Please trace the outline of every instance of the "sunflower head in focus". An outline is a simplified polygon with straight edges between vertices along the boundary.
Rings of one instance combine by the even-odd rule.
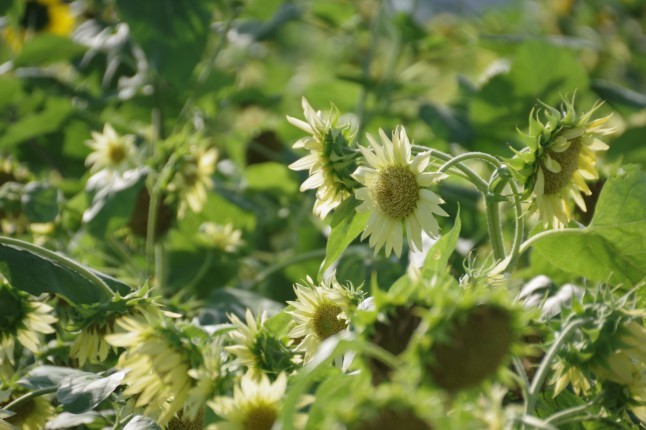
[[[294,284],[294,290],[298,300],[286,302],[295,309],[288,312],[293,316],[295,325],[289,333],[289,337],[300,342],[295,350],[304,352],[304,363],[310,362],[322,341],[344,330],[348,324],[348,318],[347,314],[350,304],[350,298],[348,292],[338,283],[334,277],[326,281],[322,282],[320,286],[315,285],[309,275],[303,284]]]
[[[572,200],[583,212],[587,210],[583,195],[590,195],[591,191],[585,181],[598,179],[597,162],[597,152],[608,149],[607,145],[598,138],[614,131],[604,126],[610,116],[592,119],[593,114],[602,104],[597,102],[588,112],[580,113],[574,109],[574,100],[564,99],[560,110],[544,104],[542,110],[534,111],[530,114],[529,132],[525,137],[528,146],[513,157],[509,162],[513,175],[524,185],[525,197],[533,196],[532,209],[538,211],[540,219],[546,227],[563,228],[570,222],[572,213]]]
[[[47,33],[65,37],[70,35],[74,27],[74,19],[69,4],[62,0],[26,0],[16,29],[8,28],[3,31],[3,36],[11,48],[15,51],[19,51],[26,40],[36,34]]]
[[[28,294],[15,289],[0,277],[0,364],[4,370],[6,362],[10,365],[14,363],[16,343],[33,353],[37,353],[42,346],[42,335],[52,333],[56,330],[51,325],[57,322],[57,318],[52,315],[54,309],[46,304],[32,299]]]
[[[338,111],[335,107],[327,114],[314,110],[304,97],[302,103],[305,121],[288,116],[287,120],[294,126],[311,135],[300,139],[292,147],[296,149],[302,148],[308,150],[309,154],[293,163],[288,167],[293,170],[308,170],[310,176],[301,186],[301,191],[316,189],[316,200],[313,211],[315,215],[324,218],[347,198],[356,186],[356,182],[351,176],[352,172],[356,169],[357,153],[349,146],[356,133],[356,127],[351,118],[346,116],[340,117]]]
[[[443,173],[426,171],[430,161],[430,151],[412,157],[412,146],[403,126],[397,126],[390,139],[383,130],[379,131],[381,143],[368,135],[370,147],[359,147],[368,166],[361,166],[352,175],[363,187],[355,190],[355,197],[362,202],[357,208],[357,212],[370,212],[370,217],[361,238],[362,240],[369,236],[369,243],[376,253],[383,247],[388,257],[393,250],[397,256],[401,256],[405,230],[410,248],[422,250],[422,232],[431,237],[438,237],[439,227],[434,215],[445,216],[449,215],[439,206],[444,202],[437,194],[430,190],[431,186],[447,176]]]

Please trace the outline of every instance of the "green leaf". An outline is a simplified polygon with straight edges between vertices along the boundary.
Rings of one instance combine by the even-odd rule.
[[[626,166],[622,173],[608,180],[601,193],[593,219],[588,227],[580,230],[568,230],[539,239],[534,245],[534,250],[556,267],[572,274],[600,282],[610,282],[615,284],[634,285],[646,278],[646,204],[646,174],[636,166]]]
[[[597,79],[592,82],[591,86],[599,95],[603,99],[612,104],[618,104],[629,107],[639,109],[646,108],[646,97],[643,93],[634,91],[609,81],[601,80]]]
[[[215,0],[193,0],[190,5],[172,0],[142,0],[138,1],[124,0],[117,0],[121,18],[128,23],[133,40],[142,47],[151,66],[178,88],[185,88],[186,83],[203,54],[209,32],[209,25],[213,16]]]
[[[57,399],[63,406],[66,411],[74,413],[83,413],[93,409],[110,396],[111,393],[118,387],[125,376],[125,372],[117,372],[106,377],[101,377],[92,373],[85,373],[79,376],[73,376],[63,379],[60,383],[56,395]]]
[[[37,296],[43,293],[53,293],[64,297],[74,304],[89,304],[112,300],[106,291],[79,273],[63,266],[54,259],[47,257],[47,249],[42,253],[33,252],[21,247],[0,243],[0,271],[12,286]],[[125,294],[131,291],[130,287],[108,276],[86,268],[102,279],[115,291]],[[40,247],[30,245],[36,249]]]
[[[263,162],[265,163],[254,164],[245,168],[245,176],[249,188],[256,190],[268,192],[273,192],[279,195],[294,195],[298,190],[298,185],[295,173],[288,169],[285,164],[274,162]]]
[[[370,216],[369,212],[360,213],[356,212],[357,201],[353,198],[349,198],[336,208],[331,223],[332,230],[328,239],[326,249],[326,256],[319,271],[318,278],[320,280],[327,269],[340,258],[342,254],[345,250],[364,229]]]
[[[155,422],[153,419],[139,415],[135,415],[128,423],[124,428],[124,430],[163,430]]]
[[[80,414],[75,414],[66,412],[62,412],[52,419],[47,422],[47,429],[50,430],[80,428],[88,428],[87,425],[93,423],[102,416],[99,412],[92,411]]]
[[[96,187],[90,190],[93,196],[91,205],[84,213],[83,220],[91,234],[98,237],[103,237],[108,233],[113,232],[128,222],[134,209],[138,194],[144,186],[148,171],[144,166],[135,170],[130,170],[120,177],[102,181],[96,181]]]
[[[454,223],[454,225],[451,230],[440,238],[435,243],[429,250],[424,262],[422,269],[422,277],[425,279],[430,279],[436,274],[443,273],[446,269],[450,257],[456,247],[461,228],[460,213],[459,208]]]
[[[30,390],[37,390],[57,386],[63,379],[78,376],[84,373],[80,370],[71,368],[47,365],[42,365],[31,370],[23,378],[18,381],[18,384]]]
[[[17,121],[11,124],[0,137],[0,147],[7,148],[14,146],[27,140],[36,138],[59,130],[64,121],[68,118],[73,109],[70,100],[52,97],[48,99],[42,111],[24,116]]]
[[[41,33],[24,45],[14,63],[15,67],[32,66],[39,66],[72,59],[80,55],[85,52],[87,48],[75,42],[68,38],[46,33]]]
[[[26,184],[23,190],[23,194],[21,200],[22,208],[29,221],[33,223],[45,223],[54,221],[58,215],[59,211],[58,203],[62,196],[59,190],[48,184],[36,182]]]

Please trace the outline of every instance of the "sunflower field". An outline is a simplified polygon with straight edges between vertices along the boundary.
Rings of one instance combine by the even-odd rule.
[[[646,429],[646,0],[0,0],[0,430],[82,429],[339,430],[559,430]]]

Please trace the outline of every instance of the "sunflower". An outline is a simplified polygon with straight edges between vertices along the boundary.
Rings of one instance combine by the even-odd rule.
[[[356,167],[356,152],[349,148],[349,144],[355,133],[355,128],[350,120],[340,119],[338,111],[334,108],[325,117],[320,111],[316,112],[303,97],[302,105],[306,122],[287,115],[287,120],[294,126],[312,135],[300,139],[293,145],[294,149],[304,148],[310,151],[308,155],[291,164],[289,168],[293,170],[309,170],[309,177],[300,187],[301,191],[316,189],[316,200],[313,211],[315,215],[325,218],[328,213],[340,205],[342,201],[348,197],[356,185],[350,174]]]
[[[438,236],[439,227],[433,215],[447,216],[446,212],[439,206],[444,201],[427,187],[446,177],[443,173],[425,172],[430,160],[430,152],[421,153],[411,160],[411,145],[403,126],[398,126],[393,133],[392,140],[380,129],[381,145],[368,135],[371,148],[359,147],[370,167],[359,167],[352,176],[365,187],[355,190],[355,197],[363,202],[357,209],[358,212],[370,212],[371,216],[361,238],[370,237],[369,245],[375,249],[375,255],[383,246],[388,257],[393,249],[397,257],[401,256],[403,236],[405,226],[409,245],[416,250],[422,250],[422,231],[432,237]]]
[[[14,363],[14,357],[16,341],[25,348],[34,353],[38,352],[42,344],[41,334],[49,334],[55,331],[51,324],[57,323],[57,318],[52,315],[53,308],[47,304],[31,300],[29,295],[13,288],[3,280],[0,280],[0,366],[6,363],[10,365]]]
[[[4,30],[3,34],[9,45],[14,51],[19,51],[22,45],[27,38],[34,34],[43,33],[47,33],[65,37],[71,33],[74,26],[74,19],[71,12],[70,6],[63,0],[27,0],[24,5],[23,14],[19,20],[19,30],[9,29]]]
[[[235,253],[244,245],[244,241],[241,239],[242,235],[242,231],[234,228],[232,223],[222,225],[210,222],[206,222],[201,224],[199,229],[200,237],[205,244],[209,246],[223,251],[229,253]]]
[[[193,383],[189,374],[191,358],[188,352],[183,346],[182,341],[183,335],[174,324],[137,317],[128,316],[118,319],[116,323],[124,332],[105,336],[106,341],[114,346],[128,348],[120,357],[116,367],[129,370],[122,383],[128,386],[124,391],[125,396],[138,396],[135,406],[144,408],[144,414],[156,418],[159,425],[165,425],[181,410],[189,396]]]
[[[282,342],[270,333],[264,326],[267,314],[263,313],[259,319],[255,318],[248,308],[245,316],[246,324],[233,314],[228,316],[235,329],[229,333],[230,338],[234,341],[234,345],[227,346],[224,350],[236,356],[234,363],[246,367],[252,375],[260,376],[264,373],[276,373],[293,368],[291,351]]]
[[[214,148],[208,149],[202,146],[195,145],[191,145],[185,155],[181,159],[178,166],[178,170],[175,174],[168,187],[169,191],[180,193],[180,197],[179,218],[183,217],[188,206],[194,213],[199,213],[207,199],[207,191],[211,189],[213,185],[211,176],[214,174],[218,157],[218,151]]]
[[[264,373],[259,379],[255,375],[247,374],[243,375],[239,385],[234,386],[233,397],[219,397],[208,403],[212,410],[226,421],[216,424],[216,430],[271,430],[279,415],[287,384],[287,377],[285,373],[280,373],[273,384]],[[297,413],[296,420],[297,428],[304,419],[303,415]]]
[[[30,399],[17,407],[12,411],[16,414],[4,419],[10,424],[22,430],[39,430],[44,429],[47,422],[54,414],[55,409],[54,408],[46,397],[41,396]],[[2,429],[2,425],[0,421],[0,429]]]
[[[293,287],[298,300],[286,302],[295,309],[288,312],[294,317],[296,326],[291,329],[288,335],[291,338],[301,340],[295,351],[305,352],[304,363],[309,362],[317,350],[320,343],[324,340],[338,333],[347,327],[347,312],[349,305],[348,297],[342,286],[333,277],[328,281],[324,281],[320,286],[316,286],[309,275],[303,285],[297,283]]]
[[[597,137],[611,133],[613,129],[603,127],[611,115],[591,121],[592,114],[600,107],[602,103],[596,103],[591,110],[583,114],[576,113],[573,100],[564,99],[561,111],[547,105],[542,110],[530,113],[529,134],[525,136],[528,146],[509,161],[513,173],[520,182],[524,184],[526,197],[533,196],[532,209],[539,212],[539,216],[545,227],[551,226],[556,229],[565,227],[571,219],[572,211],[572,200],[583,212],[587,210],[583,195],[590,195],[591,192],[585,181],[598,179],[596,152],[609,149],[607,145]],[[541,121],[541,112],[546,120],[545,125]]]
[[[136,164],[136,147],[134,143],[135,137],[132,135],[119,136],[110,124],[105,124],[102,134],[96,131],[92,132],[92,139],[85,142],[94,151],[87,156],[84,164],[89,167],[91,172],[94,173],[106,169],[113,172],[122,172],[132,167]]]

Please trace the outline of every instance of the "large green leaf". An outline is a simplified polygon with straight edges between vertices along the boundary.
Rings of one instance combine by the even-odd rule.
[[[32,182],[25,185],[21,199],[22,208],[29,221],[33,223],[45,223],[54,221],[59,212],[59,208],[58,203],[62,196],[58,189],[48,184],[37,182]]]
[[[567,230],[558,234],[547,235],[535,243],[534,250],[556,267],[572,274],[601,282],[609,281],[615,284],[634,285],[646,278],[646,174],[636,166],[628,166],[619,174],[609,179],[601,193],[592,222],[587,228],[576,230]]]
[[[328,268],[339,259],[345,250],[361,232],[365,227],[371,214],[367,212],[360,213],[355,211],[358,202],[350,197],[337,207],[334,213],[331,224],[332,230],[328,239],[326,250],[326,256],[319,271],[319,281]]]
[[[12,243],[8,245],[9,238],[2,238],[4,242],[0,244],[0,271],[12,286],[34,295],[39,295],[45,293],[54,293],[66,298],[73,304],[89,304],[111,300],[112,295],[95,283],[79,272],[61,264],[56,258],[52,258],[52,252],[34,245],[24,246]],[[130,287],[118,281],[72,261],[71,266],[76,266],[92,273],[100,278],[114,291],[125,294],[131,291]]]
[[[78,369],[56,366],[46,365],[42,365],[31,370],[22,378],[17,382],[21,386],[31,390],[35,390],[57,386],[65,378],[78,376],[84,373]]]
[[[437,240],[429,250],[424,262],[422,269],[422,277],[425,279],[431,279],[435,274],[439,274],[444,272],[447,266],[450,257],[456,247],[461,228],[460,214],[459,209],[455,219],[454,225],[450,231]]]
[[[0,138],[0,147],[5,149],[23,142],[27,140],[39,137],[59,130],[63,123],[69,116],[73,109],[70,100],[61,98],[51,97],[46,102],[42,110],[36,113],[31,113],[22,117],[17,121],[8,126],[6,130]]]
[[[92,373],[84,373],[81,375],[70,376],[62,380],[59,385],[56,394],[57,399],[63,406],[66,411],[74,413],[83,413],[93,409],[110,396],[110,394],[116,390],[125,376],[125,372],[116,372],[106,377],[102,377]]]
[[[151,66],[172,83],[179,88],[184,88],[196,65],[202,57],[209,32],[209,27],[214,11],[215,0],[193,0],[189,4],[172,0],[117,0],[121,18],[129,25],[132,37],[144,50]]]

